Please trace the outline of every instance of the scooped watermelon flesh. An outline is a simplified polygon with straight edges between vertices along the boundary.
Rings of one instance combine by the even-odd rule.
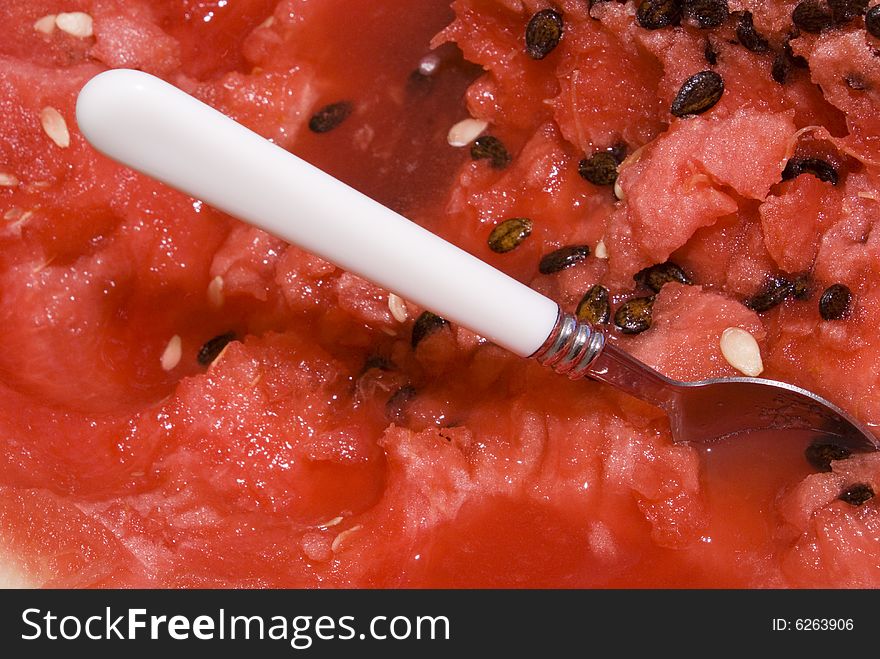
[[[860,587],[880,585],[877,500],[856,507],[837,498],[853,482],[880,488],[880,464],[874,455],[838,461],[817,474],[791,439],[758,437],[725,444],[708,453],[674,443],[660,411],[593,382],[570,382],[450,324],[435,323],[413,347],[412,328],[423,309],[389,302],[389,292],[108,161],[88,147],[72,120],[77,90],[106,67],[133,67],[156,73],[554,299],[571,312],[594,283],[608,287],[614,306],[637,294],[633,274],[668,258],[682,267],[694,284],[669,283],[655,296],[651,329],[629,337],[610,329],[611,340],[672,377],[688,379],[737,375],[718,347],[725,328],[742,327],[759,341],[766,375],[803,385],[836,401],[869,424],[880,423],[878,309],[876,96],[880,75],[861,23],[791,41],[810,69],[792,67],[783,85],[772,79],[773,53],[754,53],[735,43],[733,19],[717,30],[644,30],[635,25],[633,4],[558,1],[566,26],[559,46],[540,61],[526,55],[523,38],[529,17],[547,3],[475,0],[433,1],[239,0],[235,2],[10,0],[0,6],[0,175],[0,312],[0,583],[17,586]],[[708,68],[723,76],[726,91],[716,105],[697,117],[673,118],[669,107],[686,78]],[[485,121],[511,157],[503,168],[447,144],[448,129],[470,114]],[[744,305],[773,276],[795,277],[808,272],[812,293],[758,313]],[[582,158],[625,144],[617,191],[585,181],[577,171]],[[756,5],[753,24],[777,51],[789,30],[791,2]],[[499,255],[487,245],[491,228],[512,216],[530,218],[533,231],[513,250]],[[93,37],[34,31],[42,17],[77,10],[93,17]],[[822,321],[817,306],[823,288],[842,282],[853,291],[853,309],[843,321]],[[590,257],[553,274],[538,274],[541,257],[566,244],[590,246]],[[823,158],[839,175],[837,185],[808,173],[783,181],[783,169],[790,158]],[[307,125],[321,107],[348,102],[353,112],[335,129],[317,135]],[[40,120],[45,108],[54,108],[67,122],[69,147],[54,142]],[[709,38],[718,63],[705,60]]]

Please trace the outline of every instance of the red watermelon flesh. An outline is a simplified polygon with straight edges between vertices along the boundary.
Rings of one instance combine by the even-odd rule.
[[[708,32],[689,26],[647,32],[636,25],[634,3],[529,0],[383,1],[300,0],[10,1],[0,7],[0,103],[7,119],[0,127],[0,330],[5,346],[0,363],[0,580],[23,586],[320,587],[875,587],[880,584],[877,499],[855,506],[837,498],[853,482],[879,487],[873,455],[835,462],[830,473],[813,474],[800,446],[781,437],[742,439],[706,451],[674,444],[661,411],[593,382],[571,382],[501,350],[461,327],[442,325],[412,346],[416,305],[389,306],[389,292],[104,159],[86,144],[73,122],[75,95],[84,82],[106,67],[133,67],[156,73],[574,310],[593,284],[608,286],[614,310],[629,297],[654,294],[632,280],[637,270],[670,259],[682,267],[694,284],[667,283],[654,299],[651,329],[631,337],[609,328],[610,339],[663,372],[684,380],[737,374],[718,348],[723,330],[739,326],[757,338],[767,375],[812,388],[873,425],[880,423],[877,267],[877,75],[862,21],[790,43],[810,68],[791,67],[783,84],[772,79],[773,63],[790,31],[793,2],[732,2],[731,10],[749,10],[771,49],[753,53],[736,42],[734,20]],[[498,169],[446,144],[447,130],[472,113],[509,151],[510,164]],[[709,68],[723,76],[726,90],[717,104],[697,117],[672,117],[670,105],[687,77]],[[560,44],[541,61],[525,54],[525,26],[532,14],[553,5],[565,18]],[[810,293],[757,314],[744,304],[770,277],[808,274]],[[587,182],[577,171],[582,158],[616,145],[626,145],[617,190]],[[511,217],[529,217],[533,232],[512,252],[497,254],[486,243],[493,227]],[[93,36],[34,31],[35,22],[66,10],[93,17]],[[821,320],[817,299],[835,282],[853,290],[853,308],[842,320]],[[539,274],[539,259],[566,244],[590,246],[590,257],[557,273]],[[330,133],[313,134],[307,122],[320,107],[344,100],[352,114]],[[836,184],[808,172],[783,181],[783,169],[791,158],[819,158],[836,169]],[[57,109],[71,136],[61,147],[44,131],[41,113]],[[224,336],[207,358],[206,341]]]

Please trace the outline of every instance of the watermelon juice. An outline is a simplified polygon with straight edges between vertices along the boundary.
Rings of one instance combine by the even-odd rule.
[[[597,383],[566,380],[351,274],[105,159],[88,146],[74,124],[75,95],[85,82],[108,67],[138,68],[160,76],[594,322],[607,324],[611,340],[671,377],[688,380],[756,372],[815,390],[872,426],[880,425],[880,234],[873,229],[880,214],[880,10],[863,1],[803,4],[796,1],[616,2],[553,0],[6,0],[0,8],[0,337],[0,583],[36,587],[880,587],[880,458],[800,443],[782,433],[733,440],[707,449],[673,444],[662,412]],[[744,350],[723,345],[734,328]]]

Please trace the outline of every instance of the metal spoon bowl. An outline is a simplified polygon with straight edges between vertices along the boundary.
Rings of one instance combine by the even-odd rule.
[[[664,410],[668,415],[674,441],[708,444],[736,435],[754,431],[799,430],[807,437],[826,440],[856,453],[880,450],[880,441],[866,426],[829,401],[807,390],[788,383],[753,377],[716,378],[694,382],[681,382],[669,378],[607,342],[602,330],[580,322],[570,314],[560,313],[553,331],[543,346],[533,355],[539,362],[573,378],[586,377],[606,383]]]

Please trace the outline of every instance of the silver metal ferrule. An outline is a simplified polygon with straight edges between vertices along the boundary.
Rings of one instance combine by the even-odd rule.
[[[592,328],[588,323],[580,322],[571,314],[564,312],[560,308],[554,327],[542,346],[531,356],[541,364],[550,367],[558,373],[566,375],[572,379],[578,379],[586,376],[594,359],[602,350],[605,344],[605,338],[603,333]]]

